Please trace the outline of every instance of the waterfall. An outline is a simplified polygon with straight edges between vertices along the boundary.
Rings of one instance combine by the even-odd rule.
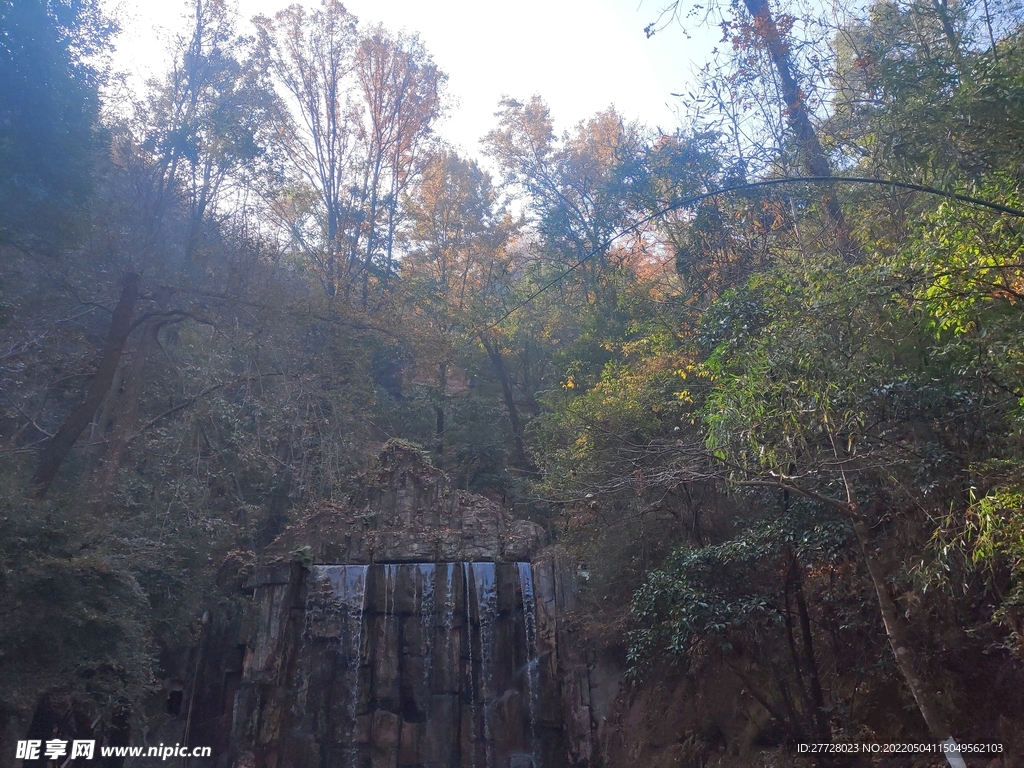
[[[422,681],[428,702],[430,693],[430,677],[432,669],[432,640],[434,633],[435,622],[434,589],[435,565],[431,563],[425,563],[416,565],[418,585],[420,616],[420,625],[423,643],[423,677]]]
[[[519,562],[517,566],[519,577],[524,623],[527,659],[526,671],[527,675],[529,728],[529,747],[535,768],[540,768],[540,763],[536,753],[536,717],[538,706],[539,686],[539,659],[538,654],[534,588],[531,563]]]
[[[398,566],[394,564],[384,564],[385,576],[384,615],[383,638],[385,645],[385,652],[392,651],[387,645],[390,639],[389,628],[394,619],[395,593]]]
[[[481,654],[480,675],[481,698],[483,702],[483,733],[486,768],[493,768],[493,751],[492,710],[495,694],[493,683],[493,671],[495,636],[495,626],[498,614],[496,573],[494,563],[471,563],[474,579],[474,595],[477,605]]]
[[[345,742],[343,749],[346,765],[355,768],[357,759],[357,748],[354,742],[357,719],[361,658],[362,629],[366,603],[366,579],[368,565],[335,565],[331,566],[313,566],[313,581],[307,601],[307,620],[317,612],[310,610],[310,603],[325,593],[333,598],[331,607],[340,618],[338,650],[342,659],[341,683],[345,691],[345,702],[346,722],[344,726]]]
[[[452,660],[452,637],[454,625],[456,601],[454,591],[454,583],[455,563],[447,563],[445,569],[445,585],[444,602],[442,607],[441,620],[443,626],[444,642],[440,659],[442,667],[441,672],[444,676],[446,683],[454,676],[453,669],[459,668],[459,656]]]
[[[470,737],[467,741],[470,751],[470,762],[471,768],[476,768],[476,688],[474,674],[473,639],[471,609],[473,602],[470,598],[473,592],[470,579],[470,563],[462,563],[464,587],[465,627],[465,633],[468,652],[467,673],[466,677],[469,691],[469,701],[470,711],[469,726],[471,730]]]
[[[337,768],[370,768],[371,764],[451,766],[466,768],[541,768],[541,755],[549,755],[557,735],[545,726],[543,684],[538,655],[537,589],[529,563],[462,562],[314,566],[310,573],[292,704],[281,764],[333,766]]]
[[[450,642],[450,635],[454,625],[454,616],[455,600],[453,591],[454,573],[454,563],[446,563],[445,600],[443,606],[442,620],[446,636],[446,650],[447,652],[447,646]],[[446,652],[445,658],[449,655]]]

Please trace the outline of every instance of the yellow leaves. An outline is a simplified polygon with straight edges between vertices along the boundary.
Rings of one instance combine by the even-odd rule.
[[[576,389],[576,384],[574,376],[570,374],[563,385],[563,389]]]
[[[706,375],[702,365],[696,362],[691,361],[687,361],[672,372],[681,379],[686,380],[691,375],[702,377]]]

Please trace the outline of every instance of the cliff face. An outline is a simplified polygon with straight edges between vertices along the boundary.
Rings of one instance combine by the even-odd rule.
[[[248,596],[241,621],[213,615],[202,646],[169,660],[168,666],[184,669],[198,657],[201,671],[192,682],[168,683],[169,699],[189,702],[197,715],[191,728],[217,747],[212,759],[188,761],[194,766],[281,768],[292,766],[479,768],[556,768],[592,763],[586,660],[571,648],[571,628],[565,618],[575,605],[575,583],[557,550],[542,550],[544,531],[532,522],[515,520],[494,501],[448,488],[445,476],[412,447],[394,442],[386,447],[376,466],[347,503],[317,506],[286,529],[239,587]],[[184,707],[178,720],[147,735],[147,742],[183,740]]]
[[[319,504],[286,529],[271,548],[282,557],[299,550],[313,563],[362,564],[386,562],[513,562],[530,560],[543,546],[544,530],[533,522],[512,519],[508,511],[492,500],[449,487],[444,474],[429,463],[418,449],[395,440],[386,445],[372,471],[365,475],[359,488],[345,504]]]
[[[652,768],[747,768],[754,765],[807,767],[811,761],[789,759],[784,750],[767,749],[760,741],[769,717],[768,712],[744,690],[742,681],[727,669],[713,665],[698,675],[682,674],[678,670],[663,669],[649,675],[643,683],[628,690],[621,688],[616,696],[606,703],[595,723],[595,739],[603,766],[648,766]],[[612,659],[598,659],[589,670],[592,679],[621,679],[622,666]]]
[[[311,570],[267,567],[258,569],[253,582],[255,607],[245,632],[247,651],[242,684],[236,700],[232,740],[234,765],[259,768],[298,765],[379,766],[467,766],[519,768],[566,765],[562,728],[562,704],[551,612],[556,597],[548,590],[551,578],[536,578],[530,564],[476,562],[314,566]]]
[[[271,555],[235,583],[225,569],[225,587],[247,594],[242,616],[212,613],[199,648],[168,655],[167,703],[180,711],[176,719],[145,735],[145,744],[186,742],[215,747],[212,759],[188,761],[193,768],[283,768],[317,766],[345,768],[555,768],[640,765],[684,765],[692,756],[678,734],[692,732],[695,722],[730,730],[733,713],[701,715],[686,681],[625,695],[620,664],[612,654],[594,654],[579,632],[580,603],[575,564],[557,547],[542,548],[544,531],[529,521],[515,521],[494,501],[447,488],[445,477],[410,446],[390,444],[358,492],[344,504],[320,506],[294,522],[271,547]],[[730,744],[747,737],[729,732],[723,736]]]

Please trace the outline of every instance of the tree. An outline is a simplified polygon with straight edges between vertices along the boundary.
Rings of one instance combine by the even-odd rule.
[[[777,99],[778,110],[789,129],[790,141],[781,135],[775,137],[777,144],[773,157],[769,156],[767,163],[777,171],[782,164],[784,174],[790,173],[786,165],[786,150],[792,145],[796,170],[805,175],[824,179],[833,175],[833,164],[822,144],[808,99],[814,85],[803,77],[794,54],[795,45],[789,34],[795,20],[790,14],[774,12],[768,0],[743,0],[748,17],[720,18],[725,41],[731,42],[735,53],[731,73],[724,79],[728,84],[749,80],[760,81],[751,99],[764,110],[765,97]],[[861,261],[864,255],[855,241],[834,189],[830,187],[821,199],[826,221],[835,236],[835,246],[848,260]],[[720,84],[717,79],[711,84],[717,106],[728,114],[736,133],[740,133],[739,120],[721,94]],[[663,10],[661,17],[676,18],[682,14],[684,4],[677,0]],[[771,72],[756,70],[757,59],[766,53]],[[722,10],[716,3],[705,14],[706,20]],[[658,22],[647,26],[647,35],[654,35]],[[766,116],[767,122],[775,122],[776,114]],[[742,152],[742,142],[737,134],[736,141]]]
[[[137,150],[151,156],[153,180],[152,213],[155,226],[173,199],[182,198],[188,209],[185,259],[192,259],[201,243],[204,225],[232,190],[227,188],[234,182],[234,192],[257,185],[257,169],[266,152],[270,121],[282,108],[258,63],[246,50],[246,44],[235,32],[235,19],[223,0],[194,0],[194,21],[189,38],[181,40],[169,73],[152,91],[147,111],[138,117],[141,145]]]
[[[631,179],[628,174],[644,151],[645,138],[639,125],[627,123],[611,108],[567,131],[557,142],[553,133],[553,120],[540,96],[534,96],[527,104],[508,98],[502,100],[498,128],[483,139],[489,154],[500,164],[505,184],[524,191],[531,203],[533,218],[546,246],[562,266],[578,264],[578,272],[583,278],[581,304],[594,300],[614,303],[613,281],[603,280],[605,273],[614,272],[615,241],[621,235],[627,239],[638,236],[628,229],[636,202],[630,188]],[[612,291],[609,296],[600,296],[602,289]]]
[[[1005,431],[1008,399],[976,379],[969,384],[953,370],[928,363],[936,355],[926,331],[881,272],[848,270],[828,266],[809,269],[805,278],[777,275],[754,278],[748,289],[726,296],[705,320],[714,349],[707,372],[714,384],[705,408],[709,447],[739,486],[772,488],[798,494],[845,518],[856,536],[896,662],[934,739],[943,743],[952,738],[948,696],[940,697],[930,682],[913,633],[891,593],[884,561],[893,555],[886,537],[926,537],[932,533],[914,511],[962,500],[964,473],[994,445],[950,440],[947,419],[969,419],[993,436]]]
[[[309,236],[322,238],[322,243],[312,242],[305,247],[314,259],[327,292],[332,295],[346,282],[355,255],[359,188],[351,183],[357,140],[354,129],[355,113],[348,87],[353,68],[353,54],[357,43],[356,20],[337,0],[325,0],[320,9],[308,14],[301,6],[293,5],[270,18],[256,17],[259,45],[297,114],[298,121],[293,123],[282,114],[281,145],[291,164],[303,181],[313,189],[322,208],[320,212],[322,232],[304,232],[293,216],[286,216],[295,236],[304,244]]]
[[[379,27],[359,35],[355,19],[339,1],[325,0],[321,8],[309,15],[300,6],[292,6],[270,19],[258,16],[259,44],[297,117],[297,123],[283,118],[279,131],[282,148],[298,178],[314,192],[315,204],[295,206],[281,213],[297,242],[313,261],[327,293],[332,296],[360,288],[361,304],[366,307],[371,276],[385,282],[393,266],[395,235],[401,222],[400,199],[417,168],[417,160],[441,111],[444,78],[416,36],[391,36]]]
[[[45,0],[4,0],[0,5],[0,81],[5,84],[0,96],[0,241],[23,248],[40,247],[51,250],[73,240],[94,182],[94,170],[103,142],[98,122],[101,73],[94,63],[105,51],[114,26],[103,16],[98,3],[87,0],[64,2]]]
[[[664,648],[694,673],[706,662],[726,667],[739,677],[755,699],[784,727],[793,741],[833,740],[831,728],[826,694],[812,623],[823,625],[824,614],[839,607],[834,601],[812,617],[806,594],[807,571],[832,569],[844,559],[849,530],[820,510],[787,508],[779,514],[764,513],[723,543],[677,549],[658,567],[651,570],[633,597],[632,612],[639,627],[632,632],[630,653],[634,676],[641,677],[642,671]],[[846,614],[841,619],[848,643],[856,622]],[[833,642],[831,662],[837,666],[846,661]],[[853,587],[844,583],[840,590]]]
[[[257,142],[258,124],[274,105],[257,72],[243,66],[237,57],[240,48],[227,7],[217,0],[196,0],[193,31],[165,81],[155,89],[148,112],[116,134],[117,158],[101,184],[93,212],[94,219],[121,222],[116,233],[101,244],[96,237],[86,244],[102,275],[104,268],[123,271],[124,283],[97,366],[86,392],[42,450],[32,483],[35,497],[44,496],[79,436],[92,424],[93,464],[98,466],[99,505],[106,506],[127,445],[138,426],[139,405],[148,382],[147,367],[160,345],[159,334],[164,327],[196,316],[191,291],[213,288],[204,271],[210,254],[201,252],[204,236],[213,233],[209,247],[218,235],[209,224],[227,181],[262,154]],[[141,143],[135,143],[132,128],[146,136]],[[147,308],[136,318],[136,305],[141,302]],[[128,344],[133,332],[137,342]]]
[[[475,350],[477,340],[485,347],[501,388],[514,439],[516,462],[522,467],[528,466],[522,427],[507,371],[486,327],[501,312],[501,295],[507,291],[515,266],[514,242],[522,225],[501,204],[488,176],[476,163],[461,158],[453,152],[445,150],[434,153],[409,198],[408,206],[412,222],[407,253],[402,261],[401,276],[406,301],[412,305],[411,326],[417,330],[412,342],[418,347],[417,365],[436,370],[435,434],[434,443],[439,462],[444,452],[448,377],[455,367],[477,367],[466,350]],[[473,384],[477,389],[485,383],[481,380]]]
[[[627,123],[612,108],[600,113],[554,139],[552,118],[540,96],[525,103],[506,98],[499,113],[499,127],[485,138],[487,150],[501,166],[505,187],[525,193],[530,203],[528,211],[537,232],[537,241],[529,243],[530,259],[524,263],[518,293],[533,303],[538,292],[552,291],[547,309],[531,308],[531,330],[517,335],[516,343],[507,345],[525,362],[527,358],[535,363],[560,358],[558,366],[585,387],[598,379],[602,366],[610,359],[610,344],[629,322],[624,300],[631,282],[653,255],[648,248],[650,228],[633,226],[648,202],[648,176],[643,169],[647,138],[641,126]],[[535,404],[541,381],[535,376],[527,398]],[[546,341],[558,339],[557,352]]]
[[[366,149],[364,185],[366,253],[363,266],[363,301],[365,305],[369,274],[377,268],[385,280],[394,268],[394,248],[396,232],[401,221],[399,204],[420,162],[434,123],[442,114],[442,92],[446,77],[437,69],[417,36],[401,35],[393,38],[380,25],[363,35],[358,46],[355,59],[355,74],[365,111],[363,133]]]
[[[110,325],[97,370],[93,375],[84,397],[63,422],[55,434],[40,450],[37,467],[32,479],[33,494],[36,499],[44,497],[73,445],[89,424],[109,390],[120,362],[129,335],[133,329],[132,320],[139,294],[139,274],[130,271],[123,277],[123,286],[119,300],[112,313]]]
[[[998,43],[989,40],[967,6],[948,7],[945,3],[901,2],[875,2],[865,19],[853,19],[836,31],[836,66],[831,78],[837,95],[825,130],[853,164],[873,175],[888,175],[946,187],[975,184],[994,169],[1012,167],[1019,148],[1012,142],[1021,108],[1020,58],[1014,32]]]

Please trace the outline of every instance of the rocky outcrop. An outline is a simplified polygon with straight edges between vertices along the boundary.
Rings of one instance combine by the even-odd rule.
[[[651,674],[641,683],[627,690],[625,686],[600,724],[599,751],[604,765],[642,765],[654,768],[699,765],[709,768],[743,768],[759,763],[758,753],[765,748],[757,742],[769,718],[766,710],[744,690],[742,681],[729,671],[710,666],[698,676],[683,674],[677,669],[665,668]],[[807,765],[799,760],[781,759],[775,754],[771,763],[795,767]],[[598,674],[607,661],[594,665],[591,674]]]
[[[507,510],[492,500],[448,487],[444,473],[430,464],[420,449],[401,441],[389,441],[378,458],[375,467],[362,478],[358,490],[343,504],[320,503],[284,531],[271,549],[281,557],[299,551],[313,563],[366,564],[377,562],[506,562],[529,561],[544,545],[544,528],[527,520],[513,520]]]
[[[199,768],[298,768],[303,765],[348,768],[581,768],[595,764],[593,696],[586,654],[579,650],[573,614],[579,606],[573,566],[561,550],[544,547],[544,530],[530,521],[515,520],[497,502],[450,488],[445,477],[413,446],[393,441],[345,503],[320,505],[293,521],[256,566],[243,559],[227,570],[221,607],[243,605],[240,611],[213,610],[204,621],[200,646],[167,653],[165,692],[158,705],[165,713],[164,723],[143,735],[143,742],[214,746],[213,757],[188,761]]]
[[[551,591],[540,583],[535,595],[534,573],[529,564],[461,563],[314,566],[311,570],[259,567],[253,581],[253,608],[247,625],[245,670],[236,702],[233,734],[233,765],[247,768],[322,765],[380,768],[433,765],[439,768],[558,768],[567,764],[562,731],[563,706],[550,618],[540,615]]]
[[[530,521],[515,520],[495,501],[449,488],[446,479],[415,446],[392,440],[345,504],[321,504],[293,523],[273,544],[280,561],[257,567],[245,587],[253,596],[239,639],[246,649],[242,679],[235,701],[229,762],[240,768],[283,768],[290,766],[480,768],[561,768],[573,761],[565,744],[558,616],[565,592],[550,557],[530,566],[544,545],[544,530]]]
[[[605,637],[597,643],[585,633],[584,602],[577,567],[568,552],[557,546],[545,549],[535,557],[533,565],[536,581],[539,646],[556,650],[558,681],[567,765],[582,766],[674,768],[697,765],[719,768],[739,768],[756,762],[757,741],[768,719],[766,710],[744,691],[743,682],[724,665],[710,666],[698,677],[682,674],[678,668],[665,667],[632,687],[626,683],[625,637]]]

